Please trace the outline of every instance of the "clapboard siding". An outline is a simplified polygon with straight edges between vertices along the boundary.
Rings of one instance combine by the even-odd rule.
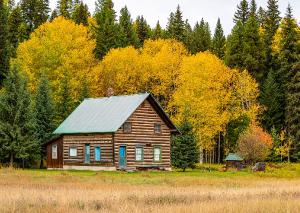
[[[144,165],[158,165],[162,167],[170,167],[170,138],[171,136],[170,129],[156,112],[150,103],[146,99],[143,104],[141,104],[135,112],[131,115],[127,121],[132,124],[132,129],[131,133],[124,133],[121,127],[115,134],[114,140],[115,152],[115,161],[116,167],[119,167],[118,163],[119,149],[119,145],[126,145],[126,154],[127,160],[126,165],[128,169],[134,169],[139,166]],[[135,149],[137,145],[139,146],[143,146],[144,150],[144,160],[140,162],[135,160]],[[160,162],[154,162],[154,146],[160,146],[162,153],[162,157]],[[162,132],[158,134],[154,132],[154,124],[161,124],[161,128]]]
[[[70,165],[79,166],[86,165],[93,166],[97,165],[106,166],[113,166],[113,147],[112,134],[89,134],[87,135],[68,135],[64,136],[64,165]],[[90,163],[86,164],[85,162],[85,144],[90,144]],[[95,152],[95,146],[101,146],[101,161],[95,161],[94,150]],[[70,147],[77,147],[77,157],[69,157],[69,151]]]

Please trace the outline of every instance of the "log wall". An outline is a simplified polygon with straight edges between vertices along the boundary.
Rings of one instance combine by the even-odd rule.
[[[81,134],[77,135],[65,135],[63,140],[64,144],[64,150],[63,154],[64,160],[64,165],[89,166],[113,166],[113,149],[112,134],[90,134],[84,135]],[[85,163],[85,144],[90,144],[90,163]],[[94,157],[95,150],[95,146],[101,146],[101,161],[95,161],[95,155]],[[77,147],[77,157],[69,157],[69,151],[70,147]]]
[[[156,112],[148,101],[146,99],[130,117],[127,121],[132,124],[132,129],[131,133],[124,133],[122,127],[116,132],[114,137],[115,153],[115,164],[118,169],[119,165],[119,145],[126,145],[126,153],[127,161],[126,163],[127,169],[134,169],[137,167],[142,166],[157,165],[161,167],[168,168],[170,167],[170,138],[171,136],[170,129]],[[144,161],[135,161],[135,147],[138,145],[144,147]],[[154,146],[161,146],[162,157],[160,162],[154,162]],[[160,135],[154,132],[154,124],[161,124],[161,131]]]

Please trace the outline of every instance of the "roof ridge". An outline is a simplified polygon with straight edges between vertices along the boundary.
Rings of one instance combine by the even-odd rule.
[[[149,95],[151,93],[147,92],[142,92],[144,93],[137,93],[125,95],[118,95],[106,97],[102,97],[90,98],[84,98],[84,100],[92,100],[103,99],[107,99],[115,97],[125,97],[139,95],[147,95],[145,94]]]

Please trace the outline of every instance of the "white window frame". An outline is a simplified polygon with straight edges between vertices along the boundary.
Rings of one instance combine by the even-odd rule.
[[[73,146],[69,147],[69,157],[73,157],[73,158],[78,156],[78,151],[76,146]]]
[[[57,144],[53,144],[51,148],[52,156],[51,154],[52,158],[53,159],[58,159],[58,145]]]
[[[136,148],[135,146],[135,160],[138,161],[143,161],[143,156],[144,150],[142,149],[145,149],[141,146],[137,146]]]
[[[162,158],[162,151],[160,146],[156,146],[158,147],[154,147],[153,152],[153,160],[156,162],[160,162]],[[156,150],[159,150],[159,153],[156,153]]]

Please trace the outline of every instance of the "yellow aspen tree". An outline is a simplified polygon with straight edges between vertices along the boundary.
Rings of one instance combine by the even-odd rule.
[[[255,120],[257,113],[259,107],[256,100],[258,93],[257,85],[246,71],[242,72],[230,69],[220,60],[215,56],[205,51],[194,56],[189,56],[183,59],[181,70],[176,86],[177,88],[168,107],[169,111],[173,111],[173,119],[178,122],[182,117],[185,110],[189,109],[189,120],[193,125],[195,133],[197,134],[202,148],[209,149],[215,145],[214,138],[219,132],[224,132],[229,121],[235,117],[245,114]]]
[[[92,68],[98,63],[94,56],[95,41],[90,36],[88,29],[82,25],[77,25],[73,22],[62,17],[58,17],[52,23],[48,22],[42,25],[31,34],[30,39],[20,44],[17,50],[17,57],[14,61],[28,77],[29,81],[29,86],[32,91],[36,90],[38,80],[42,74],[45,74],[49,80],[52,89],[55,103],[57,101],[57,97],[61,89],[61,83],[64,76],[67,75],[70,77],[69,83],[71,98],[76,101],[79,97],[83,81],[86,80],[89,86],[90,94],[94,97],[97,86],[98,78],[98,70]]]
[[[104,58],[100,64],[95,69],[100,70],[100,78],[98,94],[100,95],[104,95],[109,87],[113,88],[115,94],[128,94],[147,91],[153,93],[163,106],[166,106],[175,91],[175,84],[180,73],[180,69],[182,61],[182,58],[188,54],[183,44],[174,40],[165,40],[160,39],[156,40],[146,40],[144,44],[143,48],[137,49],[130,47],[116,49],[112,49]]]
[[[147,80],[147,84],[145,89],[152,92],[163,106],[166,107],[172,96],[176,88],[176,82],[180,74],[180,70],[183,58],[188,55],[188,52],[182,43],[172,39],[162,40],[164,39],[158,39],[156,40],[146,40],[143,47],[141,51],[142,58],[148,58],[148,63],[150,60],[150,68],[152,69],[147,69],[148,73],[145,72]]]

